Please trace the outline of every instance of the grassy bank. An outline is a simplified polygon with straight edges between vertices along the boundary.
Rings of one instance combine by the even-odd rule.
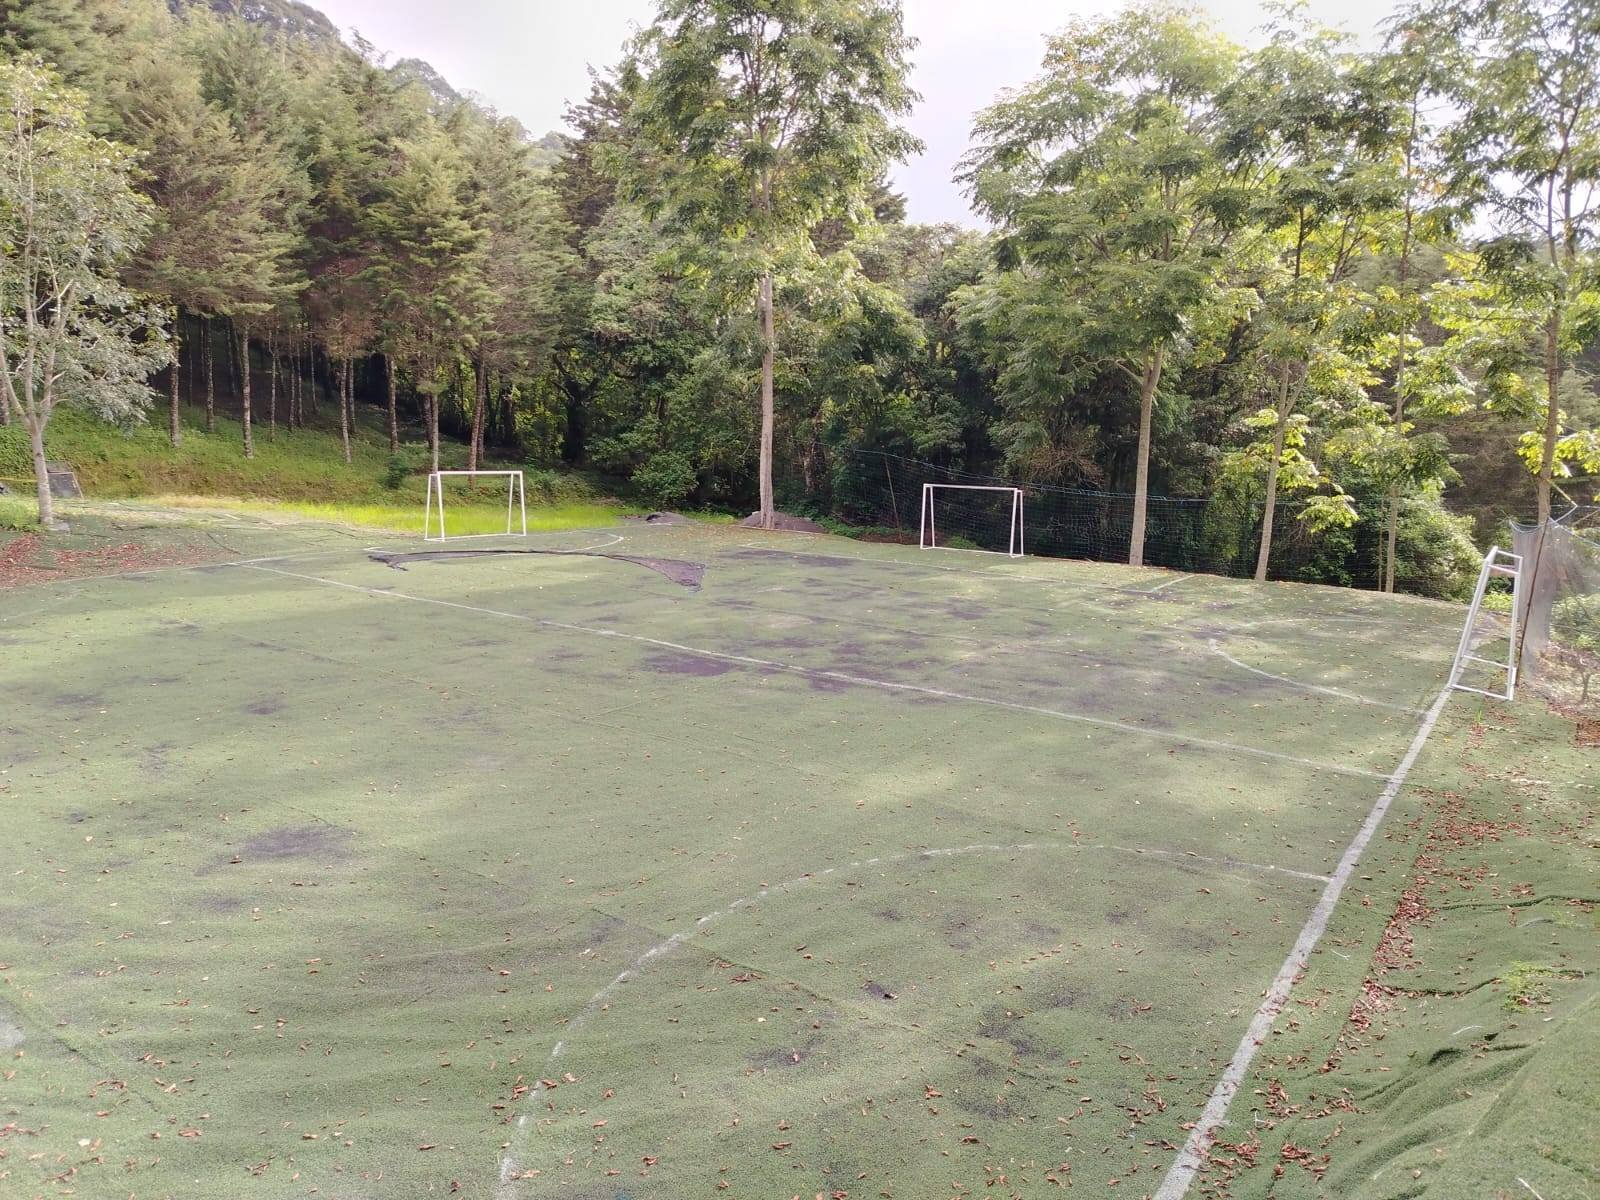
[[[202,411],[185,410],[182,445],[171,447],[158,412],[150,423],[123,430],[65,408],[53,418],[47,437],[49,457],[72,465],[87,496],[97,500],[142,500],[168,507],[224,507],[407,532],[421,532],[428,460],[428,446],[411,430],[398,455],[391,456],[379,414],[363,413],[352,440],[352,462],[344,463],[338,428],[314,427],[297,430],[256,425],[254,458],[243,455],[241,422],[219,413],[214,434],[204,432]],[[530,529],[549,530],[606,524],[631,508],[606,496],[595,482],[579,475],[526,469],[520,461],[490,459],[484,468],[524,468]],[[26,439],[20,427],[0,428],[0,477],[15,495],[0,502],[0,524],[14,528],[32,525],[32,481]],[[484,533],[504,529],[504,480],[487,480],[475,490],[453,482],[448,506],[452,533]],[[447,442],[441,449],[441,464],[446,470],[466,467],[466,446]]]

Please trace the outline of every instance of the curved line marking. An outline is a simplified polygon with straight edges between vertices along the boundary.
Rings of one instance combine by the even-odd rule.
[[[1134,848],[1098,843],[1044,841],[1005,845],[988,843],[931,849],[867,858],[803,874],[785,882],[763,888],[696,919],[692,928],[680,931],[646,949],[595,994],[565,1024],[568,1037],[583,1027],[623,986],[653,962],[668,955],[700,931],[717,921],[776,892],[786,891],[844,871],[892,863],[984,853],[1010,854],[1054,850],[1104,850],[1141,856],[1147,855],[1175,859],[1191,858],[1207,864],[1282,874],[1326,884],[1331,877],[1271,865],[1211,857],[1185,851]],[[496,1200],[517,1200],[519,1181],[524,1177],[517,1161],[525,1155],[530,1115],[525,1109],[518,1117],[511,1144],[501,1159]],[[543,1068],[548,1073],[567,1049],[567,1036],[554,1043]],[[537,1079],[526,1095],[524,1105],[535,1101],[548,1090]]]
[[[1264,678],[1278,682],[1297,689],[1330,696],[1349,701],[1389,709],[1414,715],[1421,715],[1425,709],[1383,701],[1340,689],[1307,683],[1288,677],[1272,673],[1249,665],[1236,658],[1223,649],[1218,638],[1210,637],[1207,644],[1212,652],[1237,668]]]

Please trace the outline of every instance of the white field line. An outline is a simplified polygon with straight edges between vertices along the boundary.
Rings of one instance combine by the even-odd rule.
[[[1236,658],[1223,649],[1218,638],[1210,637],[1207,643],[1212,652],[1239,669],[1302,690],[1330,696],[1349,701],[1419,715],[1426,711],[1415,707],[1383,701],[1340,689],[1303,682],[1292,678],[1272,673],[1249,665]]]
[[[1184,574],[1145,590],[1144,588],[1140,594],[1154,594],[1196,577],[1191,574]]]
[[[653,962],[667,956],[693,936],[720,919],[770,896],[774,892],[787,891],[844,871],[927,858],[945,858],[984,853],[1007,854],[1059,850],[1071,851],[1102,850],[1177,858],[1191,858],[1208,863],[1267,872],[1278,872],[1322,882],[1326,877],[1276,867],[1168,850],[1141,850],[1103,844],[1047,841],[1005,845],[988,843],[906,852],[863,859],[803,874],[777,885],[767,886],[696,919],[692,928],[675,933],[643,951],[593,996],[564,1025],[566,1035],[555,1043],[544,1063],[544,1071],[553,1075],[552,1066],[564,1055],[570,1036],[582,1028],[623,986]],[[518,1117],[513,1137],[501,1159],[496,1200],[515,1200],[523,1174],[518,1162],[525,1158],[530,1113],[525,1109]],[[526,1095],[524,1106],[536,1102],[546,1089],[536,1080]]]
[[[1407,751],[1360,826],[1250,1022],[1229,1063],[1216,1084],[1201,1115],[1154,1196],[1154,1200],[1182,1200],[1205,1161],[1218,1129],[1226,1122],[1228,1110],[1258,1049],[1263,1044],[1323,933],[1339,899],[1366,848],[1400,790],[1452,694],[1447,686],[1443,689],[1425,715]]]
[[[1279,752],[1216,740],[1185,736],[1093,716],[947,690],[724,652],[596,626],[589,626],[350,583],[254,563],[245,568],[386,598],[406,600],[520,621],[542,627],[628,641],[738,665],[848,683],[859,686],[975,704],[1101,728],[1173,744],[1300,766],[1309,769],[1362,778],[1386,779],[1390,776],[1364,768],[1327,763]]]

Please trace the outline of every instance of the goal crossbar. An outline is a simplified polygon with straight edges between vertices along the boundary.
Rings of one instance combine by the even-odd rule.
[[[423,537],[424,541],[437,542],[474,538],[527,535],[527,522],[524,478],[522,470],[443,470],[430,472],[428,478]],[[506,529],[502,532],[479,534],[448,534],[446,525],[444,479],[466,477],[474,479],[481,476],[507,479]],[[433,531],[435,511],[437,515],[437,535]]]
[[[1011,499],[1009,532],[1006,550],[979,550],[975,552],[1001,554],[1014,558],[1024,557],[1024,535],[1025,529],[1023,489],[1011,486],[924,483],[923,487],[919,533],[919,547],[923,549],[939,548],[937,527],[935,498],[938,491],[961,491],[1009,494]]]

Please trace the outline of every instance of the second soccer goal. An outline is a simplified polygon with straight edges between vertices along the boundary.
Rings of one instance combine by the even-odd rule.
[[[444,470],[431,472],[428,478],[423,537],[425,541],[443,541],[463,538],[505,536],[527,536],[527,524],[523,472],[519,470]],[[499,525],[497,514],[492,517],[472,505],[481,478],[495,482],[484,486],[496,492],[502,481],[505,489],[504,528],[482,529],[487,522]],[[446,523],[446,481],[457,481],[456,486],[466,491],[456,495],[455,522],[456,532],[450,532]]]
[[[1014,558],[1024,556],[1025,519],[1023,489],[1000,485],[930,484],[923,486],[919,542],[921,549],[944,548],[1003,554]]]

